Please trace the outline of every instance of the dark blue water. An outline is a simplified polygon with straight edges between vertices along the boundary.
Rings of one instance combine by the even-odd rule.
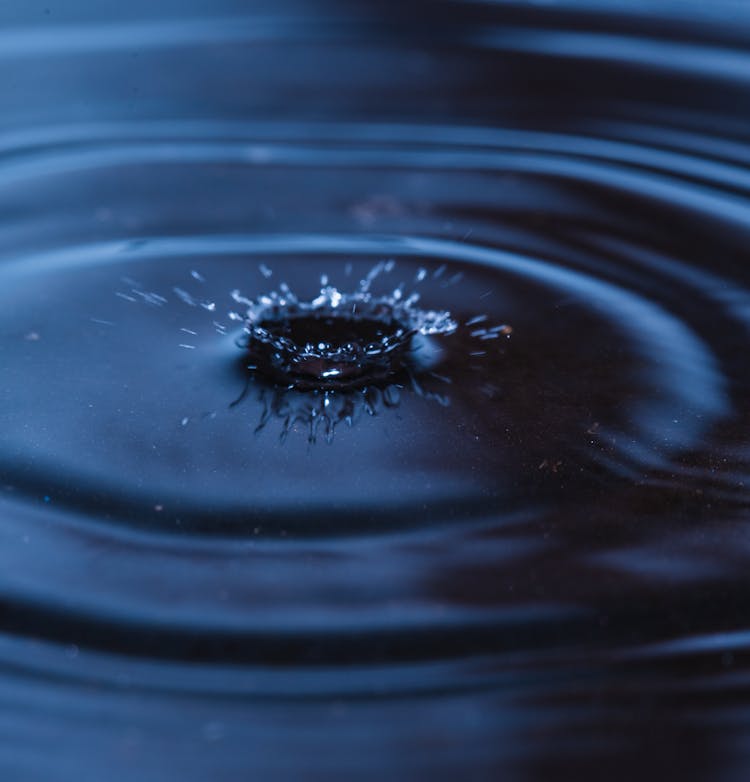
[[[55,2],[0,5],[0,777],[4,780],[368,780],[623,779],[746,780],[750,772],[750,265],[750,11],[742,2],[296,2]],[[368,385],[317,393],[252,369],[235,289],[251,301],[287,284],[306,302],[318,295],[322,276],[344,294],[389,259],[371,284],[375,297],[419,290],[419,309],[449,313],[457,327],[421,343],[421,358]]]

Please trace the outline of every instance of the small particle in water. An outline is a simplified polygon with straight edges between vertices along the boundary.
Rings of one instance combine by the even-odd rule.
[[[181,420],[181,426],[185,427],[189,422],[189,417],[183,417]]]
[[[557,459],[551,459],[545,458],[539,465],[538,469],[543,471],[547,471],[551,473],[556,474],[559,472],[562,465],[562,461]]]
[[[191,306],[196,306],[196,302],[194,298],[188,292],[183,289],[178,287],[174,287],[173,291],[178,297],[182,301],[187,304]]]
[[[115,292],[115,295],[127,301],[135,303],[136,302],[136,298],[124,293],[120,292]]]
[[[42,338],[39,333],[35,331],[31,331],[26,334],[24,338],[27,341],[34,342],[38,341]]]
[[[184,343],[180,343],[179,346],[179,347],[187,349],[195,349],[196,346],[194,345]]]
[[[489,332],[509,337],[513,334],[513,328],[509,325],[505,324],[501,324],[490,328]]]
[[[208,300],[203,300],[195,297],[187,291],[179,287],[174,287],[173,291],[182,302],[189,305],[189,306],[200,307],[212,312],[217,308],[215,302]]]
[[[204,283],[206,278],[202,276],[198,271],[194,270],[191,271],[191,276],[196,280],[202,283]]]
[[[265,264],[261,263],[258,267],[263,277],[267,279],[271,277],[273,273],[271,269]]]
[[[187,333],[191,335],[197,335],[197,332],[187,328],[183,327],[179,330],[185,333]]]
[[[146,303],[155,306],[162,306],[167,303],[167,299],[157,293],[144,291],[136,289],[132,289],[131,293],[140,298]]]
[[[50,503],[51,501],[51,500],[50,496],[45,495],[43,498],[44,503]]]

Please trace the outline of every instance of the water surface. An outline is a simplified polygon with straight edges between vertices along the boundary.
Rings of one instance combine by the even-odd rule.
[[[239,3],[7,4],[0,12],[0,537],[0,767],[5,778],[23,780],[455,779],[660,778],[743,780],[748,766],[750,426],[748,400],[750,157],[747,136],[750,18],[741,3],[400,3]],[[421,307],[450,313],[458,328],[439,339],[415,386],[347,398],[353,424],[310,443],[307,394],[248,381],[234,290],[254,299],[284,283],[311,300],[325,277],[344,292],[387,259],[395,262],[372,282],[376,295],[419,289]]]

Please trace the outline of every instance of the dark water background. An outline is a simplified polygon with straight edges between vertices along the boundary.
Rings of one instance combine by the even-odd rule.
[[[750,13],[745,3],[255,2],[90,2],[0,4],[0,776],[5,780],[88,780],[411,779],[746,780],[750,774],[750,367],[747,352],[750,317]],[[463,324],[479,315],[514,327],[511,339],[481,341],[464,325],[444,343],[439,378],[424,379],[448,404],[411,392],[312,446],[301,424],[280,443],[284,408],[256,435],[264,403],[256,393],[231,408],[245,382],[228,313],[234,288],[256,297],[283,280],[310,297],[322,273],[343,288],[385,257],[397,260],[383,291],[425,269],[424,306],[448,309]],[[184,304],[175,286],[216,309]]]

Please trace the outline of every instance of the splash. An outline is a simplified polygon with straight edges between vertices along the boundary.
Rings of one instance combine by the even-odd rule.
[[[373,292],[374,281],[397,268],[394,260],[378,262],[350,291],[339,289],[322,274],[318,294],[308,299],[299,296],[283,281],[275,289],[251,299],[235,289],[230,294],[238,308],[228,313],[229,320],[239,325],[242,331],[235,344],[244,352],[245,389],[230,406],[234,407],[252,394],[263,408],[256,432],[262,431],[271,421],[280,421],[282,442],[292,431],[305,431],[310,444],[322,437],[330,443],[339,425],[354,426],[362,416],[376,416],[382,410],[398,406],[404,391],[447,407],[450,397],[433,389],[451,384],[451,378],[436,371],[446,352],[440,341],[462,328],[475,345],[467,354],[474,360],[487,354],[487,341],[509,336],[513,330],[507,325],[490,325],[486,315],[475,315],[462,324],[447,310],[420,308],[421,294],[415,289],[428,278],[443,288],[459,284],[463,274],[446,275],[445,264],[430,272],[420,267],[408,291],[404,282],[383,295]],[[216,315],[217,302],[176,287],[172,291],[180,302]],[[168,300],[162,296],[145,290],[129,279],[130,291],[116,295],[154,306],[163,306]],[[183,328],[180,347],[193,350],[196,346],[189,340],[197,332]],[[217,333],[226,337],[230,328],[216,320],[211,320]],[[273,269],[261,263],[258,269],[266,282],[273,276]],[[205,283],[205,277],[196,271],[191,272],[192,282]],[[346,275],[351,277],[352,267],[347,263]]]
[[[455,332],[458,324],[447,311],[418,308],[420,294],[415,291],[405,294],[403,283],[384,296],[372,293],[373,281],[382,274],[393,270],[396,262],[384,261],[372,268],[353,292],[343,292],[329,283],[327,275],[321,276],[319,295],[309,300],[300,299],[284,282],[275,290],[253,299],[245,298],[237,289],[231,293],[234,301],[244,307],[244,311],[230,313],[230,318],[243,324],[243,336],[237,343],[248,352],[248,385],[259,380],[259,397],[264,407],[257,431],[261,431],[272,418],[282,420],[282,441],[296,426],[305,429],[311,444],[321,435],[330,443],[339,424],[353,425],[363,415],[375,416],[380,409],[398,406],[403,388],[408,388],[421,396],[447,404],[447,396],[425,392],[416,377],[436,364],[440,351],[434,340]],[[417,278],[420,282],[427,275],[421,270]]]
[[[301,300],[283,282],[277,290],[251,301],[235,290],[232,295],[235,301],[247,307],[244,314],[230,316],[243,321],[245,333],[242,343],[254,360],[254,369],[274,382],[293,388],[307,390],[348,390],[381,384],[391,378],[418,370],[423,360],[419,353],[429,354],[425,342],[427,338],[452,334],[458,326],[448,311],[423,310],[416,306],[421,296],[416,291],[405,297],[402,284],[387,295],[376,296],[371,291],[372,282],[381,272],[393,269],[393,262],[379,264],[362,280],[355,292],[345,293],[329,283],[326,276],[322,277],[319,295],[310,301]]]

